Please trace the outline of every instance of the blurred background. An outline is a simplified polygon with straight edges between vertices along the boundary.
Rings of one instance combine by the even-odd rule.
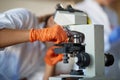
[[[45,14],[54,13],[54,12],[56,8],[55,9],[56,5],[56,4],[60,3],[64,5],[62,6],[65,6],[69,4],[74,5],[79,2],[83,0],[0,0],[0,13],[1,13],[10,9],[17,8],[25,8],[29,10],[35,14],[35,15],[40,16]],[[117,13],[119,17],[119,24],[120,22],[120,0],[115,0],[117,1],[113,4],[108,7],[110,7],[114,9]],[[34,78],[29,79],[32,80],[39,80],[35,78]],[[41,73],[36,76],[38,76],[44,74],[42,73]],[[38,79],[41,80],[43,79]]]
[[[55,8],[56,4],[61,3],[64,5],[70,4],[74,5],[76,3],[80,1],[83,1],[81,0],[0,0],[0,12],[6,11],[6,10],[14,8],[26,8],[33,12],[34,13],[38,16],[43,15],[49,13],[51,13],[55,11]],[[111,7],[118,13],[119,17],[119,24],[120,22],[120,0],[116,0],[116,1],[113,5],[109,6]]]

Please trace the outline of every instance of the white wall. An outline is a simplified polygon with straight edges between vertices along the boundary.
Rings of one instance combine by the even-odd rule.
[[[75,0],[71,1],[73,0],[0,0],[0,12],[6,11],[6,10],[14,8],[22,8],[20,7],[25,8],[27,8],[28,9],[37,15],[42,15],[47,13],[51,13],[55,11],[55,8],[56,4],[61,3],[65,5],[68,4],[73,4],[73,1]]]

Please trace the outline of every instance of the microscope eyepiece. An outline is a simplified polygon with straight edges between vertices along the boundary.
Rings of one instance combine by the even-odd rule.
[[[64,10],[63,5],[61,4],[57,4],[56,7],[57,10]]]

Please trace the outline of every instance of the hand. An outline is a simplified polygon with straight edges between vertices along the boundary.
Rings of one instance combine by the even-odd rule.
[[[62,61],[63,55],[64,54],[55,54],[54,52],[54,48],[55,48],[57,47],[53,46],[49,48],[46,54],[45,59],[45,63],[51,66],[53,66],[59,62]]]
[[[109,36],[109,42],[112,44],[118,42],[120,39],[120,27],[115,27],[112,31],[110,35]]]
[[[67,36],[66,32],[62,29],[62,27],[58,25],[55,25],[52,27],[42,29],[38,29],[34,30],[36,29],[31,29],[30,32],[30,38],[29,38],[31,42],[38,40],[43,41],[41,42],[50,41],[57,43],[63,42],[67,40]]]

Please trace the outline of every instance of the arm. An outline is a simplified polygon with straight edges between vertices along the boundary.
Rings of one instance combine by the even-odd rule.
[[[62,26],[56,25],[53,26],[53,27],[41,29],[37,29],[25,30],[9,29],[1,29],[0,32],[0,40],[1,38],[0,43],[0,48],[6,47],[12,45],[16,44],[30,41],[33,42],[38,40],[43,42],[50,41],[58,43],[61,42],[65,41],[67,39],[67,35],[61,27]]]
[[[33,14],[25,9],[14,9],[9,11],[8,11],[3,14],[5,16],[0,16],[0,48],[2,48],[16,44],[30,41],[33,42],[37,40],[38,40],[43,42],[50,41],[58,43],[58,42],[63,41],[67,38],[66,32],[64,32],[62,28],[60,28],[62,27],[58,25],[54,25],[50,28],[38,29],[22,30],[19,29],[23,29],[23,27],[27,27],[26,28],[29,26],[29,22],[32,22],[30,21],[35,19],[31,19],[31,17]],[[26,24],[26,25],[24,24],[25,22]],[[34,29],[34,26],[33,27]]]
[[[19,30],[25,27],[27,28],[29,25],[29,21],[30,23],[29,19],[33,20],[35,19],[30,18],[32,14],[31,12],[27,10],[22,8],[17,8],[19,9],[13,9],[6,11],[2,14],[4,16],[0,16],[0,48],[2,48],[13,45],[20,43],[27,42],[29,41],[29,30]],[[23,24],[26,23],[26,25]]]
[[[43,80],[49,80],[49,76],[50,77],[55,75],[55,66],[51,66],[47,64],[46,63],[45,71],[44,75]]]
[[[10,29],[0,29],[0,48],[5,47],[16,44],[26,42],[30,41],[29,40],[29,30],[24,30]]]

